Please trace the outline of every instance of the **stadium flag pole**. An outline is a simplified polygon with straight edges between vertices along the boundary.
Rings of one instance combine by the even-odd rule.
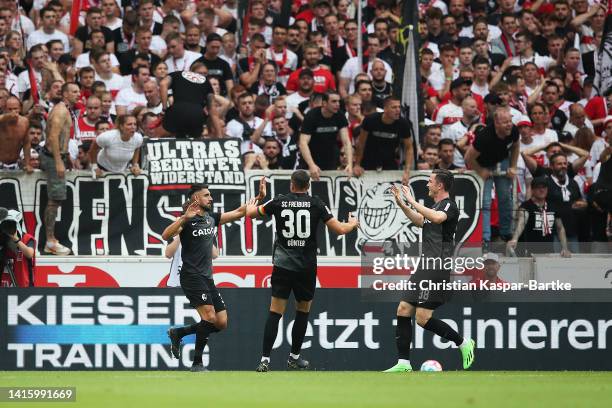
[[[72,5],[70,23],[69,32],[71,36],[74,36],[77,29],[78,29],[79,23],[79,19],[81,8],[81,0],[72,0]]]
[[[247,36],[248,32],[248,19],[250,16],[250,0],[239,0],[238,5],[238,16],[237,27],[239,43],[239,47],[246,43]]]
[[[32,67],[31,60],[27,55],[27,48],[25,44],[25,36],[21,19],[21,5],[19,4],[19,0],[15,0],[16,4],[16,9],[19,27],[20,32],[22,39],[22,47],[24,54],[25,58],[25,62],[28,70],[28,77],[30,84],[30,93],[32,97],[33,102],[35,105],[39,103],[39,95],[38,86],[34,72]]]
[[[415,30],[418,30],[418,2],[410,0],[404,0],[402,3],[402,25],[398,33],[399,38],[397,42],[403,46],[404,57],[402,62],[400,57],[396,60],[398,63],[394,70],[395,75],[394,80],[394,94],[401,97],[402,108],[404,117],[410,121],[411,125],[411,131],[415,146],[414,153],[416,157],[420,142],[419,137],[420,134],[419,129],[424,116],[423,105],[423,99],[419,66],[419,52],[418,35],[415,35]]]
[[[595,89],[599,95],[606,96],[610,91],[612,87],[612,0],[608,0],[607,15],[605,20],[603,34],[597,55],[598,61],[594,82]]]
[[[359,0],[357,10],[357,19],[358,29],[357,44],[358,68],[359,73],[363,72],[363,34],[362,29],[363,11],[362,2],[363,1]]]

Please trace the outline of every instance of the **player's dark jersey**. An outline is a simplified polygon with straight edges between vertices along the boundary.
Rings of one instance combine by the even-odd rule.
[[[317,245],[316,234],[319,221],[326,222],[333,217],[331,211],[318,197],[314,197],[304,193],[290,193],[286,195],[281,195],[269,201],[263,205],[264,213],[275,218],[276,232],[276,239],[273,254],[273,265],[293,271],[309,271],[315,269],[317,264]]]
[[[189,71],[177,71],[170,74],[171,80],[171,87],[173,94],[174,104],[181,103],[187,103],[199,105],[203,108],[207,103],[207,97],[213,92],[210,84],[205,76]]]
[[[216,228],[220,222],[220,214],[216,213],[206,213],[202,216],[196,216],[184,224],[180,236],[182,248],[182,266],[180,276],[180,283],[183,288],[201,288],[205,283],[205,279],[212,279],[212,248],[215,241],[216,233]]]
[[[446,213],[447,219],[443,222],[439,224],[435,224],[427,219],[424,221],[422,233],[422,255],[429,258],[440,258],[443,260],[448,257],[452,257],[455,246],[455,242],[454,237],[459,216],[459,211],[454,200],[447,198],[433,204],[432,209]]]

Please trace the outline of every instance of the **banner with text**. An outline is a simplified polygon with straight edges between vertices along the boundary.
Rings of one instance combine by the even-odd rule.
[[[150,189],[162,187],[166,189],[170,186],[183,186],[197,183],[202,184],[214,185],[218,187],[229,187],[240,188],[244,186],[244,174],[242,164],[239,139],[207,140],[192,140],[159,139],[146,142],[146,161],[148,165],[149,185]]]
[[[194,336],[185,337],[180,361],[171,356],[166,332],[168,327],[193,323],[200,318],[179,289],[86,289],[80,288],[14,289],[0,290],[0,370],[133,370],[170,369],[187,370],[193,358]],[[612,370],[609,345],[612,340],[612,303],[496,303],[464,304],[452,303],[440,307],[436,312],[440,318],[463,335],[476,341],[476,361],[471,370]],[[397,303],[362,302],[359,289],[318,289],[309,318],[302,353],[316,370],[382,370],[396,363],[395,324]],[[221,293],[228,308],[230,324],[227,330],[211,335],[202,362],[212,370],[253,370],[259,361],[264,326],[268,312],[270,292],[262,289],[222,289]],[[424,360],[437,359],[446,370],[461,370],[461,356],[455,345],[415,325],[411,355],[412,367],[419,367]],[[294,313],[288,312],[281,321],[273,347],[271,363],[273,370],[287,369],[282,365],[290,351]]]
[[[155,180],[152,175],[108,174],[99,179],[92,179],[89,172],[67,172],[67,199],[63,203],[58,214],[55,231],[60,242],[73,250],[74,255],[162,256],[165,245],[161,237],[163,231],[180,213],[190,184],[157,184],[162,173],[162,179],[173,171],[179,181],[180,166],[191,165],[182,158],[201,148],[198,157],[218,156],[219,152],[231,152],[233,140],[197,147],[193,144],[174,141],[170,144],[157,143],[151,150],[151,157],[171,155],[177,156],[155,166]],[[398,207],[390,190],[391,185],[401,183],[402,172],[368,172],[361,178],[349,178],[342,172],[324,172],[320,180],[312,183],[311,193],[320,197],[339,220],[346,220],[350,211],[360,220],[360,229],[345,236],[336,236],[320,224],[318,232],[319,256],[359,256],[366,242],[419,242],[421,230],[410,221]],[[0,173],[0,206],[16,209],[24,214],[24,228],[37,238],[39,252],[45,243],[44,212],[47,202],[46,181],[44,173],[37,171],[31,175],[6,171]],[[291,171],[247,171],[238,176],[238,172],[215,170],[214,174],[230,173],[235,174],[222,180],[229,183],[211,183],[210,188],[214,202],[214,212],[232,211],[258,192],[260,178],[265,174],[268,180],[267,199],[289,191]],[[240,220],[219,227],[219,245],[222,255],[249,256],[271,256],[274,237],[274,223],[271,219]],[[482,180],[472,173],[456,174],[454,198],[460,211],[456,241],[479,244],[482,236],[481,220]],[[427,192],[428,172],[413,172],[409,185],[418,200],[431,205]],[[172,160],[182,163],[174,165]]]

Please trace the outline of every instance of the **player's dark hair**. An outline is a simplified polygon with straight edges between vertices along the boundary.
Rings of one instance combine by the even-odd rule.
[[[444,169],[436,169],[432,171],[435,176],[435,180],[443,185],[446,192],[450,192],[453,186],[454,181],[454,177],[452,173],[448,170]]]
[[[191,197],[196,193],[203,189],[207,189],[209,188],[207,184],[192,184],[188,193],[189,200],[191,200]]]
[[[304,190],[308,189],[310,182],[310,177],[308,173],[304,170],[298,170],[293,173],[291,177],[291,181],[296,188],[300,190]]]

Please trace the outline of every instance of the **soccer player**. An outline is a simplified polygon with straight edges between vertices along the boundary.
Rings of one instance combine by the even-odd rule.
[[[442,290],[429,290],[420,288],[432,283],[450,282],[450,270],[443,268],[444,260],[453,256],[455,246],[454,237],[460,211],[449,195],[453,185],[453,173],[444,169],[436,169],[432,173],[428,182],[428,195],[435,203],[429,208],[421,204],[412,196],[409,187],[403,185],[402,189],[408,205],[404,201],[398,188],[393,185],[392,192],[400,208],[415,225],[422,228],[421,266],[426,261],[434,264],[433,267],[419,268],[409,281],[416,284],[415,289],[406,291],[397,309],[396,342],[399,358],[397,364],[384,372],[407,372],[412,371],[409,359],[410,347],[412,335],[412,317],[416,315],[416,321],[418,325],[456,344],[461,351],[464,369],[468,369],[474,361],[474,341],[461,336],[443,321],[433,317],[433,311],[445,302],[449,292]],[[439,267],[434,266],[438,260]]]
[[[171,352],[175,358],[180,358],[182,338],[187,335],[196,333],[195,350],[193,364],[191,368],[191,372],[201,372],[206,370],[202,362],[202,355],[210,334],[221,331],[227,327],[227,314],[225,304],[214,282],[212,275],[212,266],[213,250],[216,228],[220,225],[237,220],[245,216],[246,204],[232,211],[220,214],[212,212],[213,199],[207,185],[199,184],[193,184],[189,192],[189,198],[191,202],[182,216],[165,229],[162,235],[163,239],[168,240],[178,234],[180,237],[182,249],[181,256],[183,264],[180,275],[180,284],[192,307],[196,309],[202,320],[196,324],[168,329],[168,333],[171,343]],[[261,179],[259,196],[250,200],[249,204],[255,205],[259,197],[265,197],[265,178]]]
[[[305,170],[297,170],[291,175],[290,194],[280,195],[260,206],[249,203],[247,207],[247,216],[253,218],[266,215],[275,217],[276,233],[276,240],[273,253],[273,269],[271,279],[272,295],[269,314],[265,325],[263,343],[263,355],[256,372],[269,372],[270,356],[274,341],[277,335],[279,322],[285,310],[288,298],[293,290],[296,301],[296,315],[292,331],[292,345],[287,364],[289,369],[309,369],[309,362],[299,356],[307,327],[308,319],[316,284],[317,250],[316,232],[320,220],[334,233],[340,235],[347,234],[359,227],[358,220],[350,214],[348,222],[340,222],[334,218],[329,208],[317,197],[309,195],[310,177]]]

